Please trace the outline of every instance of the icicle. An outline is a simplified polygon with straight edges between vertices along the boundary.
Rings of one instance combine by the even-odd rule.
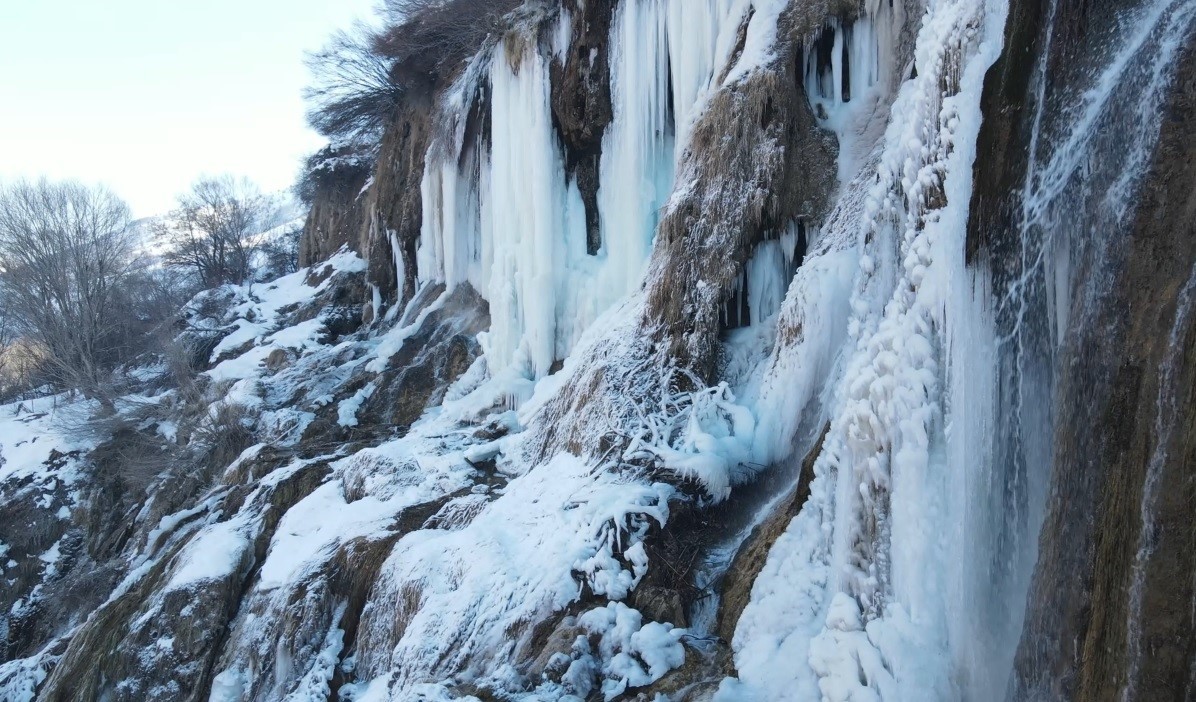
[[[672,192],[676,132],[687,127],[699,110],[717,67],[730,53],[748,0],[633,0],[620,4],[612,21],[610,47],[613,118],[603,139],[598,200],[602,245],[596,256],[587,252],[585,209],[576,183],[567,181],[550,113],[548,63],[567,49],[572,20],[566,13],[557,18],[554,31],[543,45],[530,41],[513,66],[502,46],[485,61],[476,59],[446,99],[455,114],[467,113],[478,83],[489,80],[490,144],[464,144],[465,119],[455,126],[455,135],[430,150],[421,187],[424,209],[417,264],[419,280],[455,286],[468,280],[491,304],[492,326],[482,340],[492,372],[516,366],[529,378],[543,377],[557,359],[565,358],[594,319],[638,288],[650,254],[661,207]]]
[[[666,28],[666,8],[663,0],[638,0],[619,4],[613,22],[611,49],[611,75],[614,118],[604,138],[599,205],[603,242],[599,255],[605,258],[604,277],[607,283],[599,288],[623,295],[639,282],[648,258],[658,218],[657,210],[670,193],[673,175],[673,142],[668,100],[669,62]]]
[[[553,36],[553,53],[556,58],[561,59],[567,54],[571,43],[572,35],[572,14],[567,7],[562,7],[556,25],[555,32]]]
[[[779,311],[793,271],[790,266],[791,253],[787,258],[780,240],[764,241],[758,246],[747,264],[748,302],[750,313],[750,324],[756,325],[770,318]]]
[[[840,142],[839,179],[845,183],[853,177],[883,130],[886,113],[876,107],[895,85],[894,62],[896,31],[904,18],[899,5],[895,10],[886,2],[872,3],[860,17],[846,23],[837,18],[829,19],[807,47],[803,60],[803,82],[808,97],[821,124],[836,133]]]
[[[726,59],[738,28],[739,19],[747,9],[746,3],[735,0],[668,0],[667,15],[668,41],[678,153],[686,146],[692,121],[699,112],[703,96],[708,91],[715,73]]]
[[[421,282],[430,281],[443,281],[445,277],[444,243],[446,236],[446,225],[444,221],[445,201],[440,174],[441,169],[440,164],[429,159],[421,183],[422,218],[420,242],[416,252],[416,263],[417,277]],[[452,231],[450,223],[447,235],[451,239]]]
[[[530,47],[526,48],[514,69],[503,56],[505,49],[499,46],[491,65],[492,111],[490,173],[488,187],[482,191],[483,209],[489,220],[489,238],[492,260],[487,296],[491,305],[492,326],[485,339],[487,356],[501,368],[513,364],[519,351],[523,349],[530,374],[536,378],[546,376],[556,358],[556,292],[558,276],[564,265],[565,191],[563,168],[552,123],[549,98],[550,81],[547,60]]]

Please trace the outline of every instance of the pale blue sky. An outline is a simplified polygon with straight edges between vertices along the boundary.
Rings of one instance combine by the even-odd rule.
[[[301,92],[309,77],[302,58],[305,50],[318,48],[333,30],[369,16],[375,0],[0,0],[0,180],[43,175],[105,183],[130,203],[139,218],[169,210],[176,195],[201,174],[231,173],[250,177],[267,190],[280,190],[292,184],[302,156],[319,147],[323,141],[306,127]]]

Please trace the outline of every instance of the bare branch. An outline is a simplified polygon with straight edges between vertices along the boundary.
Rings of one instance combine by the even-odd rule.
[[[392,60],[372,50],[374,38],[370,30],[363,25],[357,25],[353,30],[336,32],[322,49],[308,56],[307,63],[313,75],[313,82],[303,93],[310,106],[308,120],[312,127],[325,136],[345,141],[377,141],[382,130],[399,103],[403,89],[392,77]]]

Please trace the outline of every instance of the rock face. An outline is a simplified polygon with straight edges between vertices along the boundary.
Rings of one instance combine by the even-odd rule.
[[[601,229],[599,220],[598,193],[603,138],[613,117],[611,99],[610,74],[610,30],[615,2],[608,0],[577,2],[571,0],[563,6],[571,13],[570,33],[572,38],[564,61],[552,64],[552,107],[554,120],[562,141],[566,170],[576,181],[585,211],[587,253],[596,254],[601,247]]]
[[[1124,252],[1109,291],[1066,344],[1058,392],[1059,412],[1055,434],[1055,469],[1025,636],[1019,655],[1014,697],[1085,700],[1117,700],[1124,692],[1134,699],[1185,699],[1193,690],[1193,571],[1193,475],[1196,446],[1193,346],[1196,337],[1196,315],[1192,315],[1193,272],[1196,268],[1196,171],[1193,167],[1193,110],[1196,105],[1196,46],[1189,44],[1180,55],[1175,87],[1165,103],[1161,133],[1142,186],[1137,212],[1127,229]]]
[[[331,159],[314,185],[298,273],[267,283],[207,290],[181,310],[174,350],[120,372],[127,395],[107,414],[68,394],[0,407],[0,700],[62,700],[652,702],[1187,699],[1193,693],[1196,455],[1196,67],[1191,0],[1141,0],[1123,11],[1066,0],[901,0],[865,4],[810,0],[530,0],[475,32],[479,45],[399,60],[407,90],[368,162]]]
[[[1192,421],[1192,346],[1196,320],[1191,313],[1196,240],[1191,118],[1194,96],[1193,43],[1181,32],[1174,47],[1174,82],[1162,84],[1160,93],[1128,98],[1143,103],[1158,101],[1161,118],[1157,141],[1149,138],[1138,150],[1145,155],[1133,210],[1105,240],[1072,242],[1069,304],[1057,350],[1047,350],[1051,334],[1042,332],[1032,344],[1054,370],[1054,410],[1049,493],[1024,630],[1009,691],[1010,700],[1187,699],[1193,689],[1192,584]],[[1033,2],[1012,3],[1004,56],[990,73],[984,90],[987,119],[979,140],[994,160],[977,164],[968,252],[992,264],[997,289],[1025,277],[1024,203],[1034,195],[1021,188],[1034,164],[1052,156],[1045,148],[1035,153],[1032,138],[1067,137],[1050,108],[1072,99],[1105,58],[1096,47],[1112,40],[1108,17],[1062,3],[1056,8]],[[1096,168],[1089,176],[1094,192],[1135,163],[1117,148],[1135,137],[1096,133],[1091,148],[1115,166],[1111,177]],[[1072,189],[1065,194],[1078,222],[1102,222],[1101,206]],[[1126,108],[1114,93],[1102,107],[1102,114],[1121,115]],[[1134,128],[1114,116],[1110,124],[1119,131]]]
[[[404,103],[392,126],[383,138],[375,174],[375,184],[367,194],[365,206],[366,216],[360,236],[370,265],[368,280],[382,291],[384,299],[393,304],[403,305],[415,295],[416,286],[414,262],[422,218],[420,187],[432,129],[432,97],[425,91],[414,91]]]
[[[351,163],[342,165],[336,163],[320,173],[300,241],[298,264],[302,267],[312,266],[324,261],[344,246],[358,252],[362,251],[361,233],[365,219],[363,194],[370,175],[368,164],[353,159]]]

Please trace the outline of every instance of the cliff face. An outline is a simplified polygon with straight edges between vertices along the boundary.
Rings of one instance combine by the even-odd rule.
[[[0,408],[0,558],[11,559],[0,582],[0,698],[19,700],[693,700],[1182,699],[1191,689],[1192,529],[1196,300],[1190,0],[1149,0],[1105,14],[1076,4],[1026,1],[566,0],[525,3],[461,63],[412,79],[368,169],[332,167],[316,188],[302,246],[304,270],[271,283],[206,291],[182,311],[177,353],[125,370],[128,396],[102,418],[85,400],[64,396]]]
[[[1012,370],[1006,404],[1005,469],[1010,477],[1034,471],[1050,476],[1038,554],[1010,695],[1011,699],[1184,699],[1192,690],[1191,604],[1191,394],[1193,225],[1190,113],[1192,102],[1192,43],[1184,24],[1190,8],[1145,4],[1120,11],[1137,15],[1136,36],[1121,36],[1116,13],[1089,12],[1068,4],[1013,3],[1003,58],[990,74],[984,101],[991,116],[979,137],[999,159],[977,169],[968,250],[991,265],[998,296],[1021,285],[1022,310],[1042,310],[1057,323],[1008,322],[1013,337],[1026,342],[1005,355]],[[1026,449],[1018,434],[1029,429],[1018,391],[1018,372],[1037,379],[1036,400],[1049,404],[1047,454]],[[1059,172],[1056,165],[1068,159],[1093,159],[1082,176]],[[1069,223],[1047,228],[1054,207],[1066,207]],[[1037,271],[1024,263],[1036,255],[1048,261]],[[1085,117],[1072,119],[1059,104]],[[1127,188],[1127,174],[1142,179]]]
[[[341,165],[334,160],[328,166],[319,171],[316,186],[312,194],[309,212],[300,238],[298,263],[300,267],[308,267],[326,260],[344,246],[356,251],[362,250],[361,233],[365,218],[362,194],[369,182],[370,173],[369,164],[350,157],[350,163]]]
[[[1166,100],[1159,140],[1144,178],[1136,215],[1128,221],[1122,252],[1116,253],[1108,293],[1092,303],[1063,348],[1054,444],[1055,466],[1027,628],[1019,658],[1016,695],[1082,700],[1147,699],[1182,699],[1192,691],[1192,499],[1192,311],[1195,238],[1192,225],[1194,184],[1191,163],[1192,62],[1190,45],[1181,52],[1174,91]],[[1092,284],[1083,277],[1105,273],[1095,266],[1075,284]]]

